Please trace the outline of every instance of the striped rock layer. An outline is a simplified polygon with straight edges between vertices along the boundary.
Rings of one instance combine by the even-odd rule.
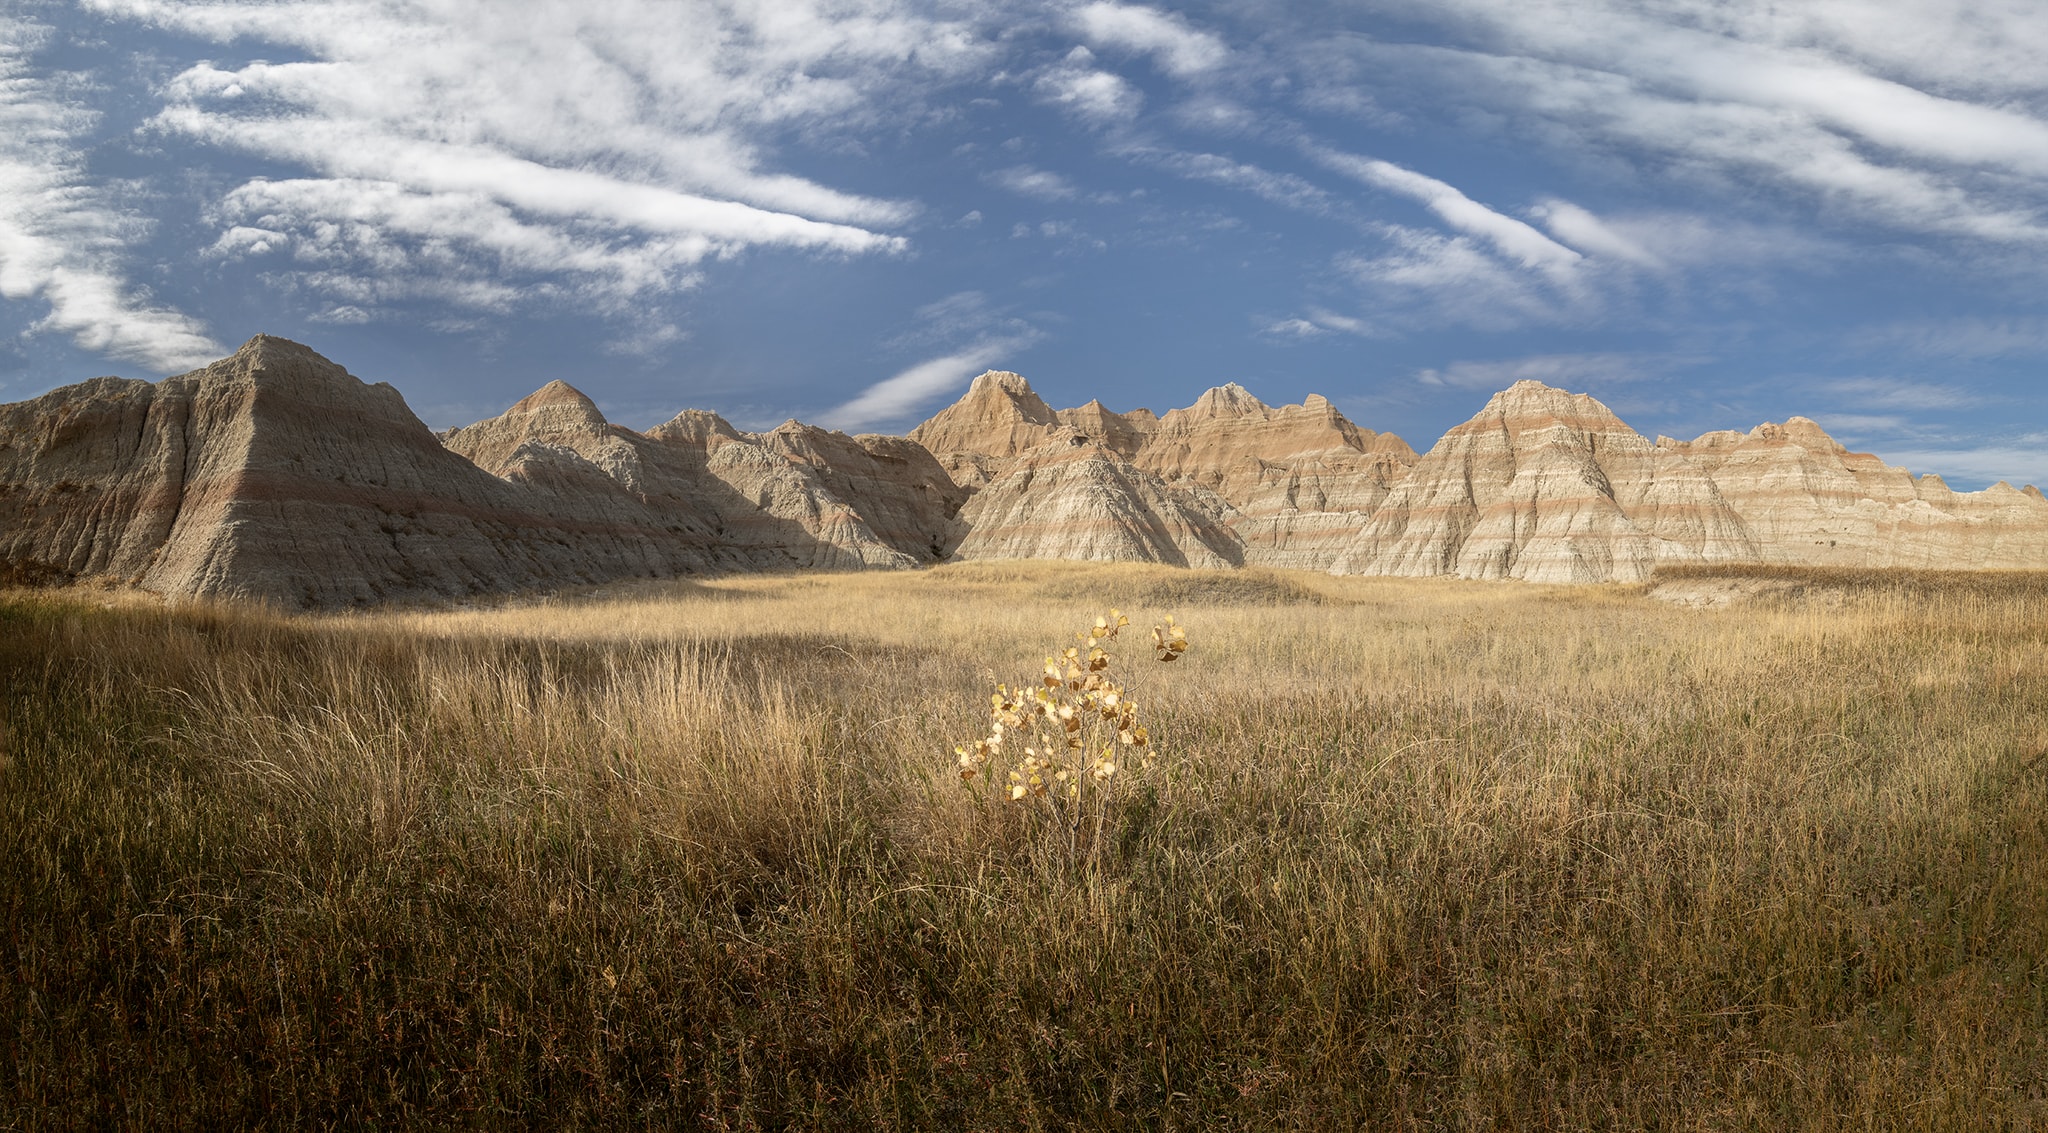
[[[642,433],[608,422],[589,397],[554,381],[498,416],[435,436],[389,385],[364,383],[304,346],[260,335],[226,360],[156,384],[101,377],[0,409],[0,579],[99,578],[173,596],[249,596],[295,606],[338,606],[412,597],[445,598],[637,577],[786,568],[901,569],[950,559],[1047,558],[1211,566],[1266,565],[1362,574],[1569,582],[1636,581],[1668,562],[2048,569],[2048,503],[2034,487],[1965,493],[1845,449],[1804,417],[1682,441],[1638,435],[1596,399],[1519,381],[1419,456],[1397,437],[1353,425],[1324,398],[1271,408],[1234,383],[1209,391],[1184,410],[1113,412],[1099,402],[1054,411],[1015,373],[991,372],[907,437],[851,436],[792,422],[762,433],[741,432],[715,414],[693,409]]]

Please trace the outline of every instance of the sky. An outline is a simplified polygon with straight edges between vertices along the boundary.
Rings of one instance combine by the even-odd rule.
[[[759,430],[792,417],[853,432],[903,432],[957,397],[984,368],[1018,371],[1052,404],[1167,410],[1233,380],[1272,405],[1323,393],[1356,422],[1426,447],[1511,382],[1528,377],[1598,397],[1644,434],[1682,436],[1808,415],[1849,446],[1966,488],[2048,478],[2048,11],[2036,0],[1261,0],[1153,5],[1095,0],[0,0],[0,402],[103,374],[153,379],[202,366],[258,332],[304,341],[368,381],[391,381],[434,428],[480,420],[554,378],[576,384],[618,422],[643,428],[695,407]]]

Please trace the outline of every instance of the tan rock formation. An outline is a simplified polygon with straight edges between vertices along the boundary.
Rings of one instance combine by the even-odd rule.
[[[606,421],[592,401],[559,380],[523,400],[502,415],[450,433],[445,443],[496,476],[553,495],[566,510],[612,522],[662,526],[698,542],[704,561],[725,569],[907,567],[932,560],[941,553],[962,494],[927,453],[900,439],[878,441],[872,449],[854,438],[792,422],[766,434],[742,434],[715,414],[689,410],[645,435]]]
[[[1956,493],[1933,473],[1917,477],[1874,456],[1850,452],[1809,419],[1794,416],[1782,424],[1765,423],[1745,433],[1718,430],[1686,443],[1659,438],[1659,448],[1685,455],[1712,478],[1751,534],[1757,561],[1831,566],[1960,569],[2013,569],[2048,566],[2048,510],[2037,489],[2017,490],[2002,482],[1980,492]]]
[[[1158,430],[1159,420],[1149,409],[1140,408],[1123,415],[1110,411],[1098,400],[1092,400],[1081,407],[1055,411],[1058,422],[1073,428],[1128,460],[1133,458],[1151,435]]]
[[[444,448],[389,385],[366,385],[303,345],[258,335],[228,359],[160,383],[99,379],[0,409],[0,491],[9,512],[0,533],[0,559],[48,563],[71,575],[112,579],[171,596],[254,596],[293,605],[341,605],[417,595],[455,596],[642,573],[672,573],[702,565],[685,546],[655,546],[639,532],[556,514]]]
[[[155,384],[102,377],[0,409],[0,562],[12,577],[103,577],[173,596],[256,596],[294,605],[349,605],[409,596],[445,597],[696,571],[910,566],[946,557],[1132,560],[1215,567],[1248,563],[1360,573],[1578,582],[1643,579],[1660,562],[1710,562],[1942,568],[2048,568],[2048,500],[2034,486],[1963,493],[1842,447],[1806,418],[1679,441],[1643,439],[1594,398],[1521,381],[1418,458],[1399,438],[1354,426],[1321,397],[1274,408],[1229,384],[1162,418],[1090,404],[1054,413],[1018,375],[992,371],[912,437],[849,436],[792,422],[764,433],[743,433],[713,413],[691,410],[643,434],[606,421],[594,403],[566,383],[552,382],[499,416],[438,435],[427,431],[390,386],[365,384],[303,346],[259,335],[228,360]]]
[[[1216,493],[1234,508],[1232,528],[1244,545],[1245,561],[1259,565],[1321,570],[1329,568],[1363,521],[1417,458],[1401,438],[1356,427],[1320,395],[1311,395],[1302,405],[1268,407],[1235,382],[1209,390],[1190,407],[1167,412],[1133,461],[1173,485],[1191,484]]]
[[[424,428],[389,385],[367,385],[302,345],[259,335],[229,359],[159,383],[98,379],[0,409],[0,561],[63,577],[100,577],[178,596],[254,596],[293,605],[336,606],[405,597],[449,597],[721,569],[906,567],[933,560],[949,539],[960,493],[928,454],[900,438],[857,439],[796,425],[757,437],[740,433],[712,414],[685,413],[649,437],[607,422],[591,401],[565,383],[551,383],[500,416],[438,436]]]
[[[1525,381],[1494,397],[1478,416],[1450,431],[1387,496],[1332,569],[1340,573],[1513,578],[1557,583],[1642,580],[1660,562],[1723,562],[1964,568],[2048,567],[2048,506],[2003,484],[1979,493],[1956,494],[1934,477],[1916,478],[1869,455],[1849,453],[1808,420],[1707,434],[1691,442],[1645,441],[1594,399]]]
[[[1092,561],[1139,561],[1201,567],[1242,565],[1241,547],[1226,525],[1227,506],[1211,494],[1176,490],[1122,458],[1115,450],[1074,429],[1062,428],[1044,445],[1016,456],[1006,474],[974,495],[960,510],[964,535],[955,553],[961,559],[1018,559],[1047,558]]]
[[[812,472],[824,491],[848,505],[885,545],[922,563],[943,556],[952,536],[954,517],[970,493],[956,485],[946,469],[924,447],[906,438],[874,434],[852,436],[790,421],[770,433],[752,435],[751,440]]]
[[[963,487],[976,488],[1002,474],[1011,458],[1047,443],[1060,426],[1059,418],[1020,375],[1005,371],[988,371],[974,379],[964,397],[912,430],[908,437],[930,451]]]
[[[1659,561],[1752,561],[1757,553],[1737,515],[1703,471],[1679,453],[1660,449],[1625,425],[1600,401],[1524,380],[1492,398],[1478,415],[1448,432],[1395,487],[1331,569],[1339,573],[1416,576],[1448,573],[1469,578],[1556,582],[1631,581],[1646,577]]]

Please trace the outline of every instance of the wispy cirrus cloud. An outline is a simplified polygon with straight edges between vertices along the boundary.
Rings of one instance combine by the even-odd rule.
[[[861,393],[825,412],[820,421],[828,426],[850,431],[874,425],[906,425],[941,398],[965,385],[970,378],[994,365],[1007,361],[1043,338],[1042,332],[1027,319],[994,303],[984,291],[970,289],[943,297],[918,307],[911,325],[887,341],[888,348],[905,354],[943,351],[864,388]]]
[[[1127,125],[1137,118],[1145,103],[1143,93],[1120,75],[1100,67],[1094,54],[1086,46],[1076,46],[1058,63],[1040,70],[1033,86],[1040,99],[1088,125],[1104,129]]]
[[[259,50],[266,45],[307,59],[226,66],[196,60],[168,81],[153,127],[163,135],[296,168],[302,176],[244,181],[210,210],[223,226],[214,252],[271,264],[372,314],[391,299],[427,291],[495,310],[522,296],[597,304],[693,286],[699,263],[761,246],[835,256],[893,254],[908,246],[898,229],[916,213],[913,203],[853,193],[779,170],[760,140],[788,127],[858,129],[886,104],[916,103],[916,85],[965,72],[987,49],[968,25],[882,3],[848,8],[804,0],[768,5],[525,4],[515,16],[482,0],[311,0],[259,5],[213,0],[87,0],[102,15]]]
[[[1184,17],[1147,6],[1119,4],[1098,0],[1074,10],[1071,21],[1086,39],[1096,47],[1119,48],[1151,55],[1168,74],[1189,78],[1211,70],[1226,61],[1230,51],[1221,38],[1211,32],[1193,27]]]
[[[196,366],[225,353],[201,321],[157,302],[131,279],[131,249],[153,223],[144,213],[125,207],[116,188],[87,174],[86,159],[99,115],[84,102],[77,78],[51,73],[35,64],[34,54],[48,46],[49,28],[24,18],[0,16],[0,298],[40,304],[46,313],[27,332],[62,334],[84,350],[170,372]]]
[[[1359,182],[1416,200],[1426,206],[1452,228],[1487,242],[1524,267],[1539,269],[1567,268],[1583,259],[1582,254],[1552,240],[1527,223],[1501,213],[1475,201],[1451,184],[1392,163],[1316,146],[1310,154],[1321,163]]]
[[[1881,351],[1904,350],[1922,357],[1962,359],[1986,359],[2048,355],[2048,316],[1964,316],[1944,319],[1908,319],[1860,329],[1853,337],[1862,348]]]
[[[1320,338],[1332,334],[1343,334],[1367,338],[1379,337],[1385,334],[1383,330],[1367,320],[1312,306],[1302,313],[1279,318],[1263,318],[1256,320],[1258,333],[1268,338],[1278,340],[1306,340]]]
[[[900,422],[933,403],[936,399],[965,385],[968,380],[1029,343],[1025,339],[995,338],[980,341],[962,350],[920,362],[866,388],[858,396],[826,412],[820,420],[828,427],[849,431],[880,423]]]
[[[1024,196],[1047,201],[1060,201],[1073,199],[1079,192],[1068,178],[1059,173],[1026,165],[1000,169],[989,175],[989,180],[1000,188]]]
[[[1378,248],[1339,254],[1332,263],[1337,273],[1357,288],[1363,305],[1380,325],[1463,326],[1490,332],[1585,321],[1600,315],[1602,298],[1578,273],[1556,271],[1538,272],[1498,255],[1492,246],[1469,235],[1452,234],[1406,225],[1382,224]]]
[[[1222,155],[1196,151],[1171,150],[1133,146],[1122,151],[1124,156],[1135,158],[1184,177],[1250,193],[1269,202],[1311,213],[1324,214],[1333,210],[1336,201],[1331,193],[1297,174],[1269,169]]]
[[[1699,187],[1748,194],[1760,183],[1818,206],[1833,218],[1911,232],[2028,247],[2048,241],[2039,176],[2048,169],[2048,107],[2039,75],[2024,65],[2029,48],[2048,44],[2037,10],[2001,0],[1938,5],[1891,0],[1850,0],[1791,8],[1758,0],[1678,0],[1648,8],[1619,0],[1450,0],[1423,13],[1445,34],[1437,43],[1389,43],[1362,36],[1336,37],[1301,48],[1298,66],[1310,82],[1343,90],[1356,84],[1501,116],[1511,134],[1595,160],[1623,159]],[[1891,27],[1895,40],[1872,31]]]

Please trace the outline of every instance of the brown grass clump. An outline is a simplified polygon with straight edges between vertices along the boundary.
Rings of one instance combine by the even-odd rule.
[[[921,573],[741,579],[638,587],[493,609],[313,618],[15,592],[0,610],[0,1127],[1381,1128],[2044,1129],[2048,1112],[2048,589],[2024,585],[1841,589],[1841,600],[1682,611],[1629,587],[1581,588],[1277,576],[1318,598],[1178,608],[1202,639],[1181,663],[1147,669],[1141,723],[1170,756],[1157,773],[1115,782],[1116,809],[1081,859],[1024,805],[962,789],[946,745],[983,728],[996,675],[1040,671],[1046,637],[1116,604],[1143,626],[1183,576],[1150,567],[964,563]]]

